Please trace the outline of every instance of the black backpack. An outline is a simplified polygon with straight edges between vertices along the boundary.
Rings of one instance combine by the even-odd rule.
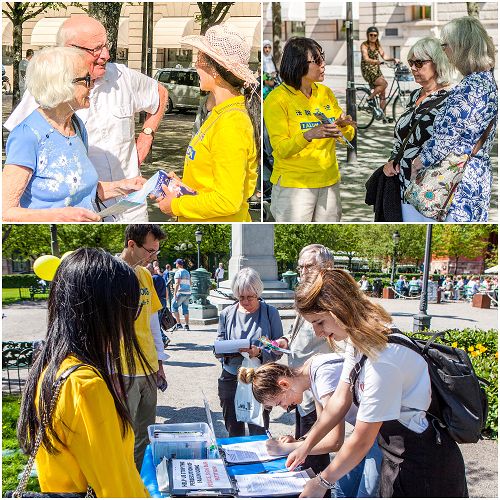
[[[466,352],[460,349],[432,342],[439,336],[444,336],[443,332],[436,333],[427,341],[404,336],[399,330],[393,328],[392,332],[400,335],[388,335],[388,342],[404,346],[421,355],[427,362],[430,376],[432,392],[431,404],[426,413],[437,421],[457,443],[476,443],[481,437],[481,431],[484,427],[488,413],[488,401],[484,386],[490,384],[476,375],[470,359]],[[350,373],[350,381],[354,402],[358,406],[358,402],[355,395],[354,386],[363,365],[367,358],[364,354]],[[439,445],[441,440],[438,432],[437,439]]]

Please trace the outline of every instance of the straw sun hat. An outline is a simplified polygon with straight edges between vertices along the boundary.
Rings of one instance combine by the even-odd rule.
[[[216,25],[208,29],[205,35],[192,35],[183,37],[181,41],[182,44],[193,46],[210,57],[235,76],[243,81],[247,84],[257,85],[258,83],[248,65],[251,49],[244,39],[231,24],[225,23],[220,25]]]

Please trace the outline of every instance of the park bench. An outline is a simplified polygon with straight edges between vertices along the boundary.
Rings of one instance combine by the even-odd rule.
[[[3,389],[5,381],[6,382],[9,394],[21,391],[21,387],[24,382],[21,378],[21,370],[28,369],[32,366],[35,347],[33,342],[9,341],[2,341],[2,372],[6,372],[6,381],[3,377]],[[17,378],[12,378],[11,376],[12,372],[17,373]]]

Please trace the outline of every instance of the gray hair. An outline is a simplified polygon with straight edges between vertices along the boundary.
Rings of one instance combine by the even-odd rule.
[[[436,80],[438,84],[448,84],[452,81],[453,69],[447,57],[442,48],[439,40],[434,37],[430,36],[418,40],[410,49],[408,55],[408,59],[414,58],[422,60],[431,60],[435,65],[437,77]]]
[[[311,244],[306,246],[300,251],[298,261],[300,266],[300,262],[307,258],[315,261],[314,265],[324,266],[325,264],[329,264],[334,265],[334,256],[330,249],[321,244]]]
[[[28,65],[26,75],[26,84],[29,91],[33,96],[41,108],[56,108],[59,104],[73,100],[75,93],[75,87],[72,81],[75,77],[79,62],[86,65],[86,59],[84,53],[76,48],[66,47],[49,47],[43,49],[35,54]]]
[[[242,268],[234,277],[231,285],[234,297],[238,299],[241,295],[250,292],[260,298],[263,291],[263,284],[261,279],[259,273],[252,268],[246,267],[248,268]]]
[[[452,65],[456,67],[461,74],[465,76],[475,72],[487,71],[494,67],[495,63],[495,48],[492,40],[479,20],[470,16],[466,16],[451,21],[444,26],[441,33],[441,39],[442,43],[447,44],[450,50],[450,61]]]

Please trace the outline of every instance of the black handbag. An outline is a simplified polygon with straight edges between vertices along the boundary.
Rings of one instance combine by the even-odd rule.
[[[174,317],[168,307],[165,307],[162,312],[160,319],[160,325],[163,330],[167,331],[174,327],[177,323],[176,319]]]
[[[96,498],[94,490],[89,484],[86,492],[79,492],[75,493],[63,492],[59,493],[55,492],[47,492],[49,493],[40,492],[26,491],[26,487],[34,464],[36,455],[42,442],[46,423],[51,417],[57,402],[62,385],[72,372],[85,364],[78,364],[69,368],[62,373],[54,383],[52,389],[53,393],[50,404],[49,414],[46,421],[43,420],[39,428],[36,438],[34,448],[31,454],[24,470],[18,486],[15,490],[9,490],[4,493],[4,498]]]

